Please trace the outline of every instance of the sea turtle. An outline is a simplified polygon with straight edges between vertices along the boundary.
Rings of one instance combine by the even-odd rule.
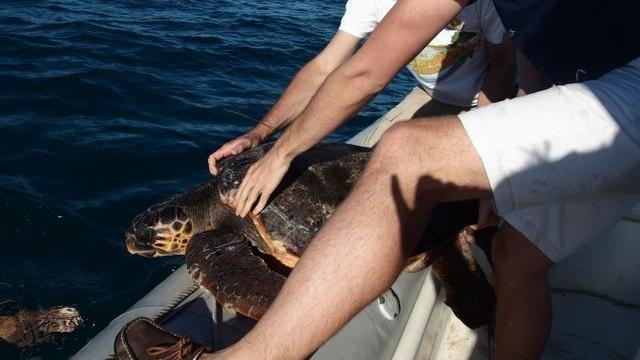
[[[82,323],[82,319],[79,313],[75,308],[60,306],[30,310],[20,308],[14,301],[0,298],[0,339],[19,348],[35,346],[49,342],[53,339],[56,334],[74,332]]]
[[[126,245],[129,252],[148,257],[175,255],[186,255],[188,271],[195,280],[211,292],[217,300],[231,310],[254,319],[259,319],[274,299],[285,280],[286,276],[315,234],[345,197],[359,177],[370,154],[369,149],[340,143],[327,143],[317,145],[297,158],[261,214],[247,218],[236,217],[229,203],[250,165],[264,155],[272,145],[266,144],[222,161],[218,176],[198,187],[152,206],[136,217],[126,234]],[[467,241],[449,241],[463,238],[457,235],[464,226],[474,222],[477,214],[477,202],[459,202],[439,205],[434,210],[416,255],[411,258],[405,270],[416,271],[435,261],[443,263],[435,274],[446,281],[445,289],[460,285],[473,290],[470,297],[446,298],[454,310],[471,327],[490,321],[494,293],[467,249]],[[445,244],[458,244],[449,246],[450,251],[438,251]],[[448,290],[452,294],[465,292]]]

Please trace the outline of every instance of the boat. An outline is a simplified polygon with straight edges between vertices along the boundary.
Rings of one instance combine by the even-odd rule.
[[[542,359],[640,359],[640,228],[640,203],[599,238],[554,266],[549,275],[552,292],[552,329]],[[491,359],[492,343],[490,330],[486,327],[470,329],[461,323],[443,302],[444,295],[429,268],[416,273],[402,273],[392,286],[364,309],[343,328],[310,357],[314,360],[352,360],[387,359],[398,360]],[[215,301],[214,297],[192,281],[183,265],[127,310],[118,316],[73,356],[73,360],[113,359],[113,347],[115,336],[125,324],[137,317],[144,316],[155,320],[174,333],[185,335],[216,350],[224,348],[236,342],[256,324],[253,320],[229,313]],[[491,270],[487,260],[479,249],[474,248],[474,254],[485,272],[490,275]],[[377,124],[373,124],[352,138],[349,142],[357,145]]]

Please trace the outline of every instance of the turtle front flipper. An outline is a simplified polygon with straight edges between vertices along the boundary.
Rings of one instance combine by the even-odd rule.
[[[194,236],[189,243],[186,252],[186,260],[188,271],[194,280],[212,293],[218,302],[233,311],[256,320],[260,319],[264,314],[277,295],[284,283],[285,277],[269,268],[264,260],[252,252],[250,243],[244,236],[230,232],[228,228],[221,228],[200,233]]]

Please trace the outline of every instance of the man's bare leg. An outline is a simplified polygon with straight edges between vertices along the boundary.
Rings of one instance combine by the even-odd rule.
[[[551,308],[547,272],[553,264],[547,257],[518,231],[507,224],[495,235],[492,244],[492,258],[494,267],[495,287],[497,298],[495,336],[495,359],[538,359],[546,341],[550,326]]]
[[[222,353],[216,354],[214,358],[253,359],[301,359],[310,354],[343,326],[348,320],[390,286],[399,273],[423,229],[434,204],[444,200],[481,197],[490,194],[489,184],[480,159],[456,116],[433,120],[419,120],[396,125],[386,132],[371,158],[360,181],[349,196],[317,235],[300,260],[273,305],[253,330],[236,345]]]

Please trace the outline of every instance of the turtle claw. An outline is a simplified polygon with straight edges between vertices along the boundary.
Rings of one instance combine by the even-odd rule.
[[[428,266],[429,257],[426,252],[424,252],[411,257],[408,259],[403,269],[404,272],[416,272],[420,271],[424,269]]]
[[[230,304],[226,303],[227,304],[222,304],[222,305],[227,312],[234,316],[238,315],[238,313],[234,307]]]

